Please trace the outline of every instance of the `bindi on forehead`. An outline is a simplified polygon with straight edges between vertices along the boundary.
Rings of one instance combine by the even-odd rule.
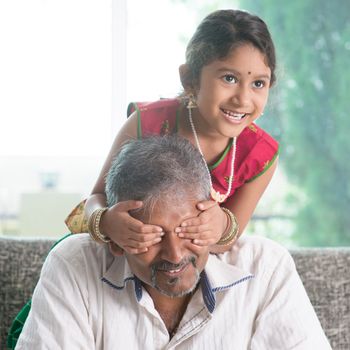
[[[251,71],[248,71],[248,75],[251,75]]]

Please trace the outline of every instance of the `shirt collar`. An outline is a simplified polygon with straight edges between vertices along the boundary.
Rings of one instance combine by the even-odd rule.
[[[201,274],[201,284],[203,299],[208,310],[211,314],[214,311],[216,303],[215,293],[227,290],[239,284],[247,281],[254,277],[251,273],[237,267],[233,265],[228,264],[222,261],[215,255],[209,255],[207,263],[204,270]]]
[[[200,276],[200,283],[204,302],[210,314],[214,311],[216,302],[215,293],[229,289],[254,277],[251,273],[243,270],[233,265],[228,264],[222,261],[216,256],[210,254],[206,265]],[[140,301],[142,297],[142,282],[133,274],[125,257],[121,256],[122,257],[115,257],[112,263],[102,277],[102,281],[106,283],[113,288],[117,290],[123,290],[128,282],[134,282],[134,289],[137,300]]]
[[[124,256],[115,257],[112,263],[106,271],[101,279],[102,281],[106,283],[113,288],[117,290],[123,290],[128,282],[134,282],[135,293],[138,301],[140,301],[142,294],[142,286],[141,282],[133,273],[130,268],[129,264]]]

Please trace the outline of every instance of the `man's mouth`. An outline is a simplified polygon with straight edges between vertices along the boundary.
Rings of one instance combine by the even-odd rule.
[[[157,268],[157,271],[163,272],[167,274],[174,275],[175,275],[183,271],[188,265],[188,263],[175,268],[167,267],[161,268]]]
[[[173,274],[180,272],[183,268],[182,266],[181,268],[172,270],[168,270],[167,272]]]
[[[181,273],[191,264],[195,267],[196,267],[195,260],[194,256],[186,259],[184,259],[181,263],[177,264],[173,264],[165,261],[160,263],[155,264],[152,268],[152,270],[162,272],[171,275],[175,275]]]
[[[151,286],[161,292],[161,293],[170,297],[181,297],[190,293],[196,288],[200,277],[200,273],[197,267],[195,256],[190,256],[183,259],[178,263],[173,263],[164,260],[151,265]],[[190,274],[185,273],[192,265],[194,269]]]
[[[243,119],[243,118],[248,114],[244,113],[235,112],[221,108],[221,110],[225,115],[228,119],[235,121],[239,121]]]

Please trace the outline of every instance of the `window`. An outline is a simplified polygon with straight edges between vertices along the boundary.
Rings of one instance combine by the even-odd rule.
[[[111,144],[112,86],[112,0],[107,1],[91,0],[34,1],[15,0],[0,2],[0,100],[0,116],[1,120],[0,137],[0,233],[20,235],[62,235],[66,229],[62,221],[73,206],[90,191]]]

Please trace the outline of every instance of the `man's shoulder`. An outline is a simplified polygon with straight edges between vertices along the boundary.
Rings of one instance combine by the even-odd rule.
[[[273,270],[279,267],[286,266],[289,268],[294,268],[294,262],[288,250],[277,242],[267,238],[259,236],[251,236],[245,235],[240,238],[231,250],[223,254],[219,258],[229,264],[237,266],[249,271],[254,274],[261,269],[268,270]]]
[[[108,246],[99,244],[91,239],[89,235],[83,233],[81,234],[75,234],[67,237],[57,244],[52,250],[49,255],[53,255],[61,259],[65,260],[71,264],[75,263],[80,264],[83,260],[87,259],[88,262],[95,260],[99,260],[104,256],[109,255]]]
[[[263,252],[267,252],[276,251],[280,255],[289,254],[287,248],[283,246],[279,243],[273,240],[266,237],[254,235],[243,235],[237,242],[235,246],[236,248],[241,250],[243,249],[247,249],[255,251]]]

